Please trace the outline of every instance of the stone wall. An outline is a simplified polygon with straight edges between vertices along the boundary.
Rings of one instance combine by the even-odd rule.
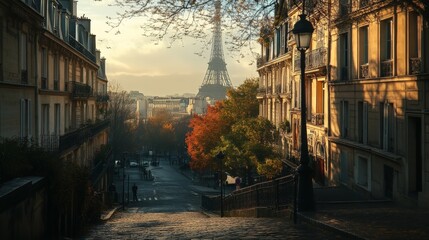
[[[23,178],[17,178],[0,185],[0,239],[42,239],[46,238],[47,206],[47,201],[46,186],[44,178],[40,177],[25,177]]]

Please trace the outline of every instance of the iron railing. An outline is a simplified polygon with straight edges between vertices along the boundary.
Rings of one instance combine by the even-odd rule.
[[[369,76],[369,67],[368,63],[361,65],[360,68],[360,77],[363,78],[368,78]]]
[[[263,182],[237,190],[228,195],[223,198],[223,210],[228,211],[251,208],[262,207],[278,210],[286,208],[293,203],[295,196],[295,181],[297,181],[293,174],[270,181]],[[220,210],[220,203],[221,199],[220,196],[202,196],[202,206],[204,209],[216,211]]]
[[[61,152],[74,146],[82,144],[83,142],[99,133],[100,132],[108,127],[110,123],[109,119],[107,119],[92,125],[86,125],[81,128],[77,129],[62,136],[60,136],[59,141],[59,149],[57,149]]]
[[[92,96],[92,89],[88,84],[77,82],[69,82],[72,86],[71,90],[72,96],[72,98],[76,99],[77,98],[87,98],[91,96]]]
[[[381,77],[383,77],[393,76],[393,60],[389,59],[381,62],[381,73],[380,71]]]
[[[109,95],[107,94],[97,94],[97,102],[107,102],[109,99]]]
[[[418,74],[422,72],[421,65],[421,58],[410,58],[410,74]]]
[[[86,57],[91,60],[91,61],[96,62],[96,58],[94,54],[93,54],[85,48],[82,44],[77,41],[71,36],[69,34],[69,41],[68,41],[70,45],[71,46],[75,49],[81,53]]]
[[[326,66],[327,62],[327,50],[325,47],[321,47],[313,50],[307,53],[306,52],[305,58],[306,70],[311,70],[322,67]],[[299,53],[295,55],[294,66],[294,71],[300,71],[301,67],[300,60],[300,55]]]
[[[52,135],[41,135],[40,138],[40,144],[43,149],[47,151],[52,152],[57,151],[59,146],[59,135],[55,134],[50,134]]]
[[[314,114],[311,114],[311,123],[314,125],[323,125],[324,123],[324,114],[322,113],[318,113]]]

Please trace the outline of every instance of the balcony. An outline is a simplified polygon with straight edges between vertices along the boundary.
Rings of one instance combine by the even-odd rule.
[[[107,128],[111,122],[107,119],[100,122],[90,125],[85,125],[84,127],[77,129],[62,136],[60,136],[59,141],[59,146],[58,148],[60,152],[61,152],[70,148],[74,146],[76,146],[80,145],[85,141],[99,133],[103,130]]]
[[[369,67],[368,63],[361,65],[360,68],[360,77],[363,78],[368,78],[369,76]]]
[[[109,95],[107,94],[97,94],[97,100],[96,98],[97,102],[103,103],[101,102],[107,103],[109,99]]]
[[[53,152],[58,150],[59,144],[59,135],[51,134],[53,135],[41,135],[40,140],[41,147],[46,151]]]
[[[389,59],[381,62],[381,71],[380,73],[381,77],[386,77],[393,76],[393,60]]]
[[[317,69],[323,67],[325,67],[327,63],[327,59],[326,57],[327,53],[327,49],[324,47],[320,48],[318,48],[306,53],[305,62],[307,71]],[[301,67],[300,60],[300,54],[296,54],[298,55],[295,55],[294,66],[294,71],[300,71]]]
[[[74,99],[78,99],[87,98],[91,96],[92,96],[92,88],[87,84],[82,83],[78,82],[69,82],[70,85],[71,83],[71,88],[72,98]]]
[[[69,41],[68,41],[70,45],[71,46],[75,49],[81,53],[86,57],[93,62],[96,62],[96,58],[94,54],[93,54],[85,48],[82,44],[77,41],[71,36],[69,36]]]
[[[259,98],[263,98],[266,94],[266,87],[259,87],[257,91],[257,97]]]
[[[420,74],[422,71],[421,65],[422,66],[421,62],[421,58],[410,58],[410,74]]]
[[[324,123],[324,114],[322,113],[318,113],[314,114],[311,114],[311,124],[316,125],[323,125]]]

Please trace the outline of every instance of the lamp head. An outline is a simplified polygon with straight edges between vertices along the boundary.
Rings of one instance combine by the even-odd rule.
[[[298,16],[300,16],[300,20],[296,22],[293,29],[292,29],[297,47],[298,50],[307,50],[310,46],[311,39],[314,29],[311,23],[307,20],[306,19],[306,14],[302,14]]]

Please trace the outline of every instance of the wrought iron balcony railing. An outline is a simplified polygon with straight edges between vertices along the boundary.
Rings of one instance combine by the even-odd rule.
[[[75,130],[64,135],[60,136],[56,134],[48,135],[40,135],[40,146],[47,151],[55,152],[57,151],[61,152],[74,146],[81,145],[85,141],[90,138],[96,135],[108,127],[109,127],[110,122],[108,119],[101,121],[91,125],[87,125],[81,128]]]
[[[380,71],[381,77],[383,77],[393,76],[393,60],[389,59],[381,62],[381,73]]]
[[[50,152],[57,151],[59,146],[59,135],[53,134],[51,135],[41,135],[40,138],[40,144],[43,149]]]
[[[314,125],[323,125],[324,123],[324,114],[322,113],[315,113],[317,114],[312,114],[311,117],[311,123]]]
[[[360,68],[360,77],[363,78],[368,78],[369,76],[369,67],[368,63],[361,65]]]
[[[326,66],[327,62],[327,57],[326,59],[327,54],[327,50],[325,47],[321,47],[313,50],[307,53],[306,54],[305,58],[306,70],[312,70],[317,68]],[[295,54],[294,69],[295,71],[299,71],[301,69],[300,60],[300,55],[299,52],[296,56]]]
[[[410,74],[418,74],[422,72],[421,65],[421,58],[410,58]]]
[[[97,94],[97,102],[107,102],[109,99],[109,95],[107,94]]]
[[[69,85],[70,83],[72,87],[71,88],[72,98],[76,99],[77,98],[87,98],[91,96],[92,96],[92,88],[87,84],[82,83],[78,82],[69,82]]]
[[[96,62],[96,58],[94,54],[93,54],[85,48],[82,44],[77,41],[71,36],[69,36],[69,41],[68,41],[70,45],[71,46],[75,49],[81,53],[90,60],[94,62]]]

